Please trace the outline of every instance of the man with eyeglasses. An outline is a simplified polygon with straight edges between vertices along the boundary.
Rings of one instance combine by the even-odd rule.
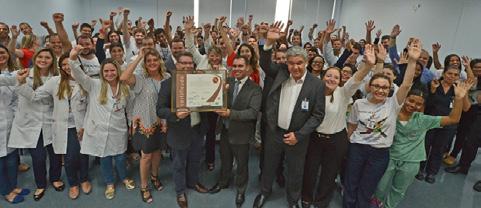
[[[203,138],[207,130],[206,122],[204,113],[186,111],[182,112],[171,112],[171,93],[172,83],[176,75],[174,72],[174,78],[170,78],[162,82],[157,105],[157,114],[161,119],[165,119],[167,123],[167,143],[172,148],[173,164],[173,176],[177,198],[177,202],[180,208],[188,207],[186,193],[186,189],[190,188],[200,193],[206,193],[209,191],[203,185],[199,183],[199,175],[201,164]],[[195,70],[192,53],[187,52],[179,52],[177,55],[176,70],[183,71]]]

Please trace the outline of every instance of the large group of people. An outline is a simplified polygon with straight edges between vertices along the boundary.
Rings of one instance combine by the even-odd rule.
[[[397,207],[415,178],[433,184],[443,162],[448,173],[467,174],[481,141],[481,135],[475,130],[481,123],[481,81],[481,60],[455,54],[448,55],[441,64],[439,55],[440,43],[432,44],[432,54],[424,48],[420,39],[413,37],[399,49],[396,39],[401,33],[401,27],[396,24],[388,35],[378,30],[372,40],[375,21],[367,21],[365,39],[350,39],[346,27],[336,27],[336,20],[329,20],[321,30],[316,23],[308,30],[308,40],[302,40],[304,27],[293,29],[293,22],[254,23],[254,17],[240,18],[230,27],[226,22],[226,17],[220,16],[213,22],[195,26],[192,16],[183,17],[183,24],[174,30],[170,23],[174,13],[167,11],[163,27],[156,27],[153,19],[129,19],[130,9],[120,8],[111,12],[108,18],[81,24],[72,23],[73,37],[69,37],[64,25],[64,14],[56,13],[51,16],[56,28],[51,28],[45,20],[40,23],[48,35],[38,35],[27,22],[9,25],[0,21],[0,116],[0,190],[6,201],[20,204],[31,191],[17,185],[18,171],[26,168],[19,155],[30,154],[36,189],[32,193],[34,201],[41,200],[50,184],[57,191],[63,191],[66,186],[61,177],[63,165],[68,183],[68,196],[73,200],[92,191],[88,169],[93,160],[99,162],[107,200],[115,198],[117,178],[128,191],[139,186],[141,200],[146,203],[153,203],[152,190],[161,191],[165,188],[158,176],[160,168],[171,169],[178,207],[188,207],[187,189],[214,194],[228,188],[233,180],[236,194],[233,198],[238,207],[243,206],[249,179],[259,180],[260,190],[253,203],[254,208],[263,207],[271,194],[274,181],[285,188],[288,207],[328,207],[336,189],[340,191],[344,208]],[[226,108],[205,112],[174,108],[176,74],[195,70],[225,70],[227,75],[225,83]],[[220,169],[216,184],[208,188],[201,183],[200,173],[203,163],[209,172],[215,169],[216,138],[219,140]],[[249,176],[249,157],[254,146],[259,156],[259,176]],[[129,161],[137,155],[139,159],[139,185],[128,175]],[[164,152],[171,156],[171,167],[160,167]],[[472,187],[481,193],[481,180]]]

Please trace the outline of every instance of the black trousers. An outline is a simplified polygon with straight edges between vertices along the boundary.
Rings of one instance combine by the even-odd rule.
[[[220,147],[221,169],[220,177],[218,183],[221,186],[229,186],[229,181],[232,177],[233,162],[235,158],[237,164],[235,182],[238,193],[245,193],[248,182],[248,170],[249,148],[249,144],[233,144],[229,142],[228,134],[228,130],[224,128],[221,134]]]
[[[267,135],[266,130],[267,126],[265,122],[263,121],[261,121],[261,147],[259,159],[259,168],[261,172],[261,176],[262,174],[263,167],[264,161],[264,156],[266,141],[266,137]],[[277,176],[283,175],[284,169],[284,164],[285,156],[283,152],[281,155],[281,158],[277,166],[276,173]]]
[[[205,144],[205,159],[206,163],[214,163],[215,161],[215,152],[216,132],[216,127],[218,116],[219,115],[213,112],[209,112],[208,114],[207,112],[207,120],[209,124],[209,128],[206,135]]]
[[[324,208],[328,206],[333,195],[333,193],[336,187],[335,180],[341,168],[341,164],[345,156],[346,156],[349,143],[346,130],[345,129],[337,133],[328,135],[324,134],[320,134],[316,132],[312,134],[309,143],[304,170],[302,194],[302,200],[305,201],[310,202],[316,206]],[[320,175],[319,177],[319,169],[321,168]]]
[[[456,135],[454,146],[450,154],[452,156],[456,158],[463,148],[463,146],[470,130],[472,125],[471,124],[475,121],[477,112],[478,110],[476,105],[472,105],[469,111],[465,112],[463,112],[459,123]]]
[[[471,164],[475,159],[477,152],[478,148],[481,147],[481,134],[478,130],[478,129],[481,125],[481,115],[477,115],[474,123],[472,123],[472,127],[465,142],[463,146],[463,149],[459,163],[460,167],[468,168],[472,165]]]
[[[427,158],[427,160],[420,163],[420,171],[424,171],[430,175],[436,175],[438,172],[442,162],[443,154],[447,151],[446,147],[450,139],[454,136],[456,132],[456,128],[450,127],[444,127],[442,128],[438,128],[429,130],[426,134],[425,141],[425,147]]]
[[[276,177],[276,172],[278,165],[283,153],[285,154],[285,159],[287,167],[286,182],[287,201],[289,205],[293,205],[297,203],[301,195],[302,181],[305,158],[309,142],[307,140],[298,142],[296,145],[290,145],[280,142],[286,132],[279,129],[273,130],[266,127],[268,136],[265,140],[264,147],[264,162],[261,180],[261,193],[268,197],[272,191],[272,186],[273,182]]]

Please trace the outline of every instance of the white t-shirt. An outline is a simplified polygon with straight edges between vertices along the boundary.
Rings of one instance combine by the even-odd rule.
[[[135,38],[131,36],[129,42],[124,43],[125,51],[125,56],[126,60],[131,60],[131,58],[137,54],[139,49],[138,48],[136,44]]]
[[[395,132],[397,116],[401,108],[401,104],[398,103],[396,96],[388,97],[384,103],[375,104],[370,102],[366,99],[358,99],[353,105],[352,110],[349,116],[348,122],[352,124],[357,124],[357,127],[352,134],[350,138],[350,142],[353,143],[366,144],[376,148],[387,148],[391,146]]]
[[[99,76],[100,68],[100,64],[96,56],[93,57],[95,58],[90,59],[86,59],[79,56],[83,69],[86,74],[91,77],[97,77]]]

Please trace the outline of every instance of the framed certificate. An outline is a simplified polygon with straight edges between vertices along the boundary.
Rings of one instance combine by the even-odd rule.
[[[227,95],[225,87],[227,74],[226,70],[195,70],[193,71],[177,71],[174,73],[172,90],[172,112],[188,111],[195,112],[210,111],[227,108]]]

